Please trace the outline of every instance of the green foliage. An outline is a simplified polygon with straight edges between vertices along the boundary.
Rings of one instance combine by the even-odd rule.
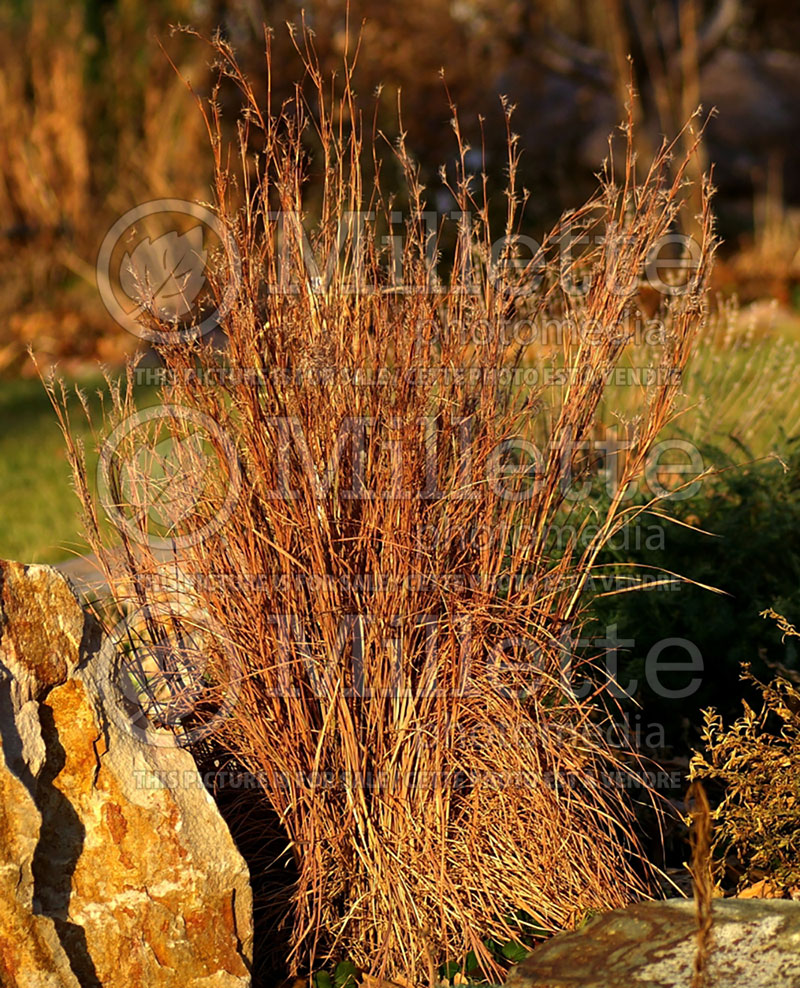
[[[336,965],[332,975],[326,970],[317,971],[312,978],[313,988],[354,988],[359,982],[361,972],[357,966],[348,960],[343,960]]]
[[[337,964],[334,973],[334,984],[335,988],[354,988],[357,982],[357,977],[359,974],[359,969],[351,962],[346,960]]]
[[[526,927],[527,931],[520,941],[512,940],[502,942],[489,937],[481,942],[495,960],[501,969],[507,969],[525,959],[535,947],[537,941],[549,937],[551,933],[533,923],[525,923],[525,914],[521,913],[510,918],[515,922]],[[476,953],[471,949],[460,962],[452,960],[440,966],[438,973],[440,979],[446,979],[451,982],[458,975],[465,977],[469,983],[486,983]]]
[[[718,860],[733,854],[742,869],[741,885],[765,877],[781,890],[797,888],[800,884],[800,775],[796,769],[800,760],[800,691],[796,683],[779,676],[770,684],[760,683],[746,667],[742,676],[761,691],[762,703],[758,714],[745,702],[743,713],[726,729],[720,716],[713,708],[704,712],[703,751],[694,753],[690,768],[691,777],[723,786],[724,797],[714,813],[715,822],[713,852]],[[788,634],[796,636],[797,632],[789,626]]]
[[[511,941],[501,947],[501,953],[504,958],[514,963],[520,963],[531,951],[521,944]]]
[[[461,965],[454,961],[449,961],[442,965],[439,973],[441,978],[451,980],[461,971]]]
[[[725,717],[736,713],[743,692],[738,673],[742,663],[751,662],[758,677],[770,676],[774,663],[797,669],[799,651],[791,641],[784,642],[777,630],[766,627],[758,614],[771,603],[790,614],[800,613],[800,443],[788,443],[783,462],[773,457],[738,466],[717,450],[703,449],[704,463],[717,469],[689,499],[666,502],[657,509],[669,519],[643,514],[603,552],[604,572],[627,580],[632,570],[620,564],[632,562],[645,573],[657,576],[659,570],[683,575],[696,582],[603,596],[608,586],[597,586],[585,637],[602,639],[607,628],[616,626],[616,638],[635,642],[619,649],[619,680],[623,687],[635,678],[639,685],[634,699],[643,705],[642,721],[663,723],[668,746],[686,744],[687,721],[698,728],[701,708],[714,704]],[[646,678],[645,661],[648,653],[666,638],[683,638],[696,645],[703,659],[702,683],[694,694],[678,699],[658,695]],[[666,672],[660,675],[660,682],[675,691],[685,687],[694,673]],[[660,662],[689,660],[685,649],[675,646],[662,651]],[[663,539],[651,538],[654,524],[663,525]],[[726,591],[724,596],[713,594],[700,584]],[[745,693],[753,699],[756,695],[748,686]]]

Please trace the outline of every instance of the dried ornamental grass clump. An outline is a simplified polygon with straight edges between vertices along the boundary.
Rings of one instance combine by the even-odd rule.
[[[616,183],[610,170],[596,199],[572,215],[530,259],[516,240],[526,195],[514,184],[519,151],[510,127],[504,226],[492,235],[485,181],[467,173],[468,150],[453,114],[458,159],[450,191],[458,215],[447,274],[437,265],[440,228],[431,218],[417,170],[402,137],[393,148],[365,129],[346,63],[341,85],[321,77],[308,33],[296,37],[307,71],[294,100],[278,108],[258,99],[224,41],[214,42],[226,84],[236,83],[244,100],[239,177],[221,140],[218,101],[203,106],[216,155],[216,209],[225,232],[216,274],[226,345],[174,341],[174,327],[151,320],[166,373],[163,406],[191,410],[165,416],[160,426],[175,442],[180,467],[169,474],[173,524],[162,524],[156,552],[150,526],[155,487],[134,475],[144,461],[130,452],[106,459],[107,505],[120,520],[118,546],[104,535],[78,447],[67,438],[93,547],[103,561],[120,609],[145,611],[144,632],[184,642],[202,622],[206,704],[196,717],[255,779],[283,825],[298,875],[292,894],[290,967],[309,970],[327,958],[346,958],[374,976],[430,981],[440,963],[472,953],[487,976],[500,973],[486,940],[519,941],[531,931],[572,927],[588,910],[615,907],[648,894],[652,873],[636,841],[632,805],[613,779],[636,772],[635,757],[610,745],[601,730],[604,676],[580,690],[571,645],[579,630],[584,588],[604,543],[635,512],[624,493],[643,476],[649,448],[669,418],[705,307],[706,281],[714,244],[707,202],[695,264],[668,303],[656,382],[641,389],[641,404],[619,472],[619,483],[587,545],[574,540],[555,558],[547,551],[547,530],[571,502],[567,496],[591,465],[584,453],[609,374],[627,345],[626,312],[648,259],[685,204],[685,169],[666,146],[640,178],[630,151]],[[501,330],[522,306],[529,315],[550,310],[592,333],[568,338],[555,355],[519,346]],[[544,359],[557,360],[563,375],[557,387],[533,384],[519,372]],[[164,551],[180,577],[181,607],[164,618]],[[116,390],[107,428],[116,431],[135,411],[130,387]],[[558,239],[569,235],[587,246],[567,265],[557,255]],[[401,175],[402,195],[391,197],[383,174]],[[190,423],[206,423],[205,442],[189,441]]]

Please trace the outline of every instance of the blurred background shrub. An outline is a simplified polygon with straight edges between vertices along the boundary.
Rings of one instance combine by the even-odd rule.
[[[188,23],[207,36],[219,28],[262,97],[268,83],[262,69],[266,22],[277,29],[270,39],[276,70],[269,81],[274,104],[293,97],[302,62],[282,24],[307,22],[323,74],[341,69],[343,54],[363,39],[352,82],[362,97],[375,93],[374,122],[390,142],[397,137],[396,102],[401,89],[409,146],[416,150],[431,209],[456,208],[439,175],[442,164],[450,177],[455,164],[448,101],[439,70],[459,111],[475,164],[483,153],[491,182],[502,188],[506,140],[500,93],[517,106],[513,122],[525,151],[520,164],[519,181],[531,191],[523,232],[542,234],[565,209],[577,206],[595,187],[594,175],[609,152],[607,137],[625,115],[626,88],[631,80],[641,96],[636,109],[638,150],[643,163],[652,158],[663,134],[674,135],[698,104],[718,110],[704,134],[704,161],[714,166],[721,231],[729,245],[716,279],[727,291],[737,288],[744,302],[769,295],[790,309],[797,303],[800,103],[794,98],[800,84],[800,14],[789,6],[751,0],[661,0],[652,4],[623,0],[597,5],[580,0],[434,0],[422,6],[351,0],[348,13],[344,0],[287,0],[75,0],[8,0],[0,13],[0,303],[7,314],[0,328],[0,372],[31,371],[24,352],[30,344],[48,361],[116,360],[135,345],[102,311],[94,285],[94,260],[103,234],[120,214],[140,202],[165,195],[210,200],[212,158],[205,129],[187,84],[202,98],[210,96],[212,51],[196,38],[170,29]],[[225,120],[235,120],[240,100],[231,86],[219,92]]]

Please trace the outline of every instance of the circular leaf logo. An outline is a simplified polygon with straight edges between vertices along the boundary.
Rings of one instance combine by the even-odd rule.
[[[241,279],[241,264],[235,242],[217,215],[205,206],[181,199],[167,198],[144,203],[128,211],[111,227],[101,245],[96,266],[98,290],[108,311],[118,324],[138,337],[152,341],[177,342],[204,336],[215,328],[228,312],[238,293]],[[209,264],[214,242],[227,272],[221,302],[217,303],[209,285]]]
[[[234,445],[216,422],[199,410],[177,405],[152,406],[128,417],[115,428],[102,444],[97,467],[97,484],[99,499],[107,515],[116,528],[138,543],[173,550],[195,545],[219,531],[229,519],[241,492],[241,470]]]
[[[242,671],[230,650],[224,646],[226,638],[219,627],[206,615],[194,609],[180,609],[166,602],[142,607],[121,619],[104,642],[106,666],[111,681],[101,688],[109,713],[119,728],[143,743],[156,746],[191,746],[212,734],[232,713],[237,703],[243,678]]]

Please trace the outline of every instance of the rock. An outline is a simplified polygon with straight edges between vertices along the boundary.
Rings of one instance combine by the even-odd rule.
[[[578,931],[557,936],[541,945],[510,973],[505,988],[689,988],[696,945],[694,903],[690,900],[671,900],[664,902],[644,902],[596,917]],[[706,988],[795,988],[800,982],[800,903],[783,900],[716,899],[713,903],[712,943],[708,962]]]
[[[152,743],[124,727],[123,700],[113,680],[111,656],[94,621],[81,608],[65,578],[48,567],[0,562],[0,984],[5,988],[243,988],[249,984],[252,955],[252,900],[247,868],[201,779],[191,755],[167,737]]]

